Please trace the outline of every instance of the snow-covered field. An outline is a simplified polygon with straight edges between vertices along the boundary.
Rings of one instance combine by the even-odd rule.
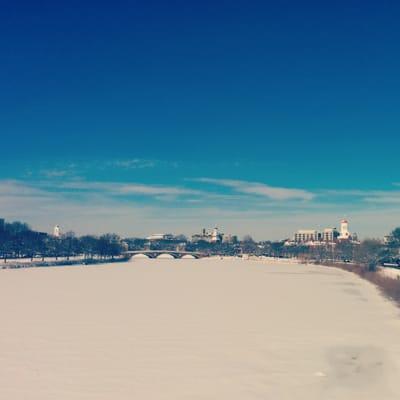
[[[247,400],[251,399],[308,400],[392,400],[400,398],[400,324],[399,309],[380,296],[373,286],[354,275],[338,269],[313,266],[236,259],[166,260],[135,260],[131,262],[107,265],[9,270],[0,270],[0,399],[15,400],[132,400],[177,400],[190,399]]]

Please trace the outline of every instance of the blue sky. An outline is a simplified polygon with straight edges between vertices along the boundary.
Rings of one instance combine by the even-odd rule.
[[[226,231],[263,238],[287,237],[297,228],[335,226],[345,214],[361,236],[381,236],[400,223],[400,180],[398,164],[400,144],[400,53],[399,4],[392,2],[339,1],[329,5],[318,2],[246,2],[242,1],[162,2],[49,2],[17,2],[4,4],[0,19],[0,150],[0,214],[10,219],[23,218],[39,229],[48,230],[56,223],[80,233],[112,230],[125,235],[141,235],[156,231],[194,232],[205,226],[218,224]]]

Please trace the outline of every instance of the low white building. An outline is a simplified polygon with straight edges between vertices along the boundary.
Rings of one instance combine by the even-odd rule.
[[[293,241],[295,243],[302,243],[307,244],[321,242],[330,243],[336,241],[339,235],[339,233],[336,228],[325,228],[322,232],[314,229],[304,230],[300,230],[295,233]]]
[[[335,241],[339,234],[336,228],[326,228],[322,233],[322,240],[326,242],[331,242]]]
[[[174,238],[174,236],[172,234],[168,233],[167,234],[163,233],[156,233],[151,235],[145,238],[147,239],[145,240],[154,241],[171,240],[175,239]]]
[[[297,243],[304,243],[318,241],[319,239],[319,234],[317,230],[300,230],[295,233],[294,237],[294,241]]]

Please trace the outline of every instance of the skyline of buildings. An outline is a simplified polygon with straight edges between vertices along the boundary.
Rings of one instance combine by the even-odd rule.
[[[291,238],[282,238],[273,240],[267,239],[263,239],[255,240],[255,242],[271,241],[272,242],[284,242],[288,245],[301,244],[305,244],[311,246],[326,243],[336,243],[342,241],[350,240],[354,243],[359,243],[359,239],[358,234],[349,230],[349,220],[347,218],[340,220],[340,228],[332,227],[321,229],[300,229],[295,232]],[[252,236],[247,234],[240,237],[238,235],[229,233],[225,235],[217,226],[211,229],[202,228],[201,232],[191,235],[168,233],[154,233],[147,236],[139,236],[119,235],[124,238],[144,239],[150,242],[161,241],[173,241],[190,242],[195,243],[201,241],[212,243],[228,243],[233,244],[242,240],[247,236]],[[63,237],[64,233],[69,234],[74,234],[73,230],[64,231],[60,224],[55,224],[50,235],[57,238]],[[391,235],[389,234],[374,238],[386,243]],[[0,230],[4,227],[6,223],[14,223],[5,220],[4,218],[0,218]]]
[[[293,244],[298,244],[317,245],[321,243],[333,243],[343,241],[350,241],[357,242],[358,238],[356,233],[351,233],[349,230],[349,223],[348,219],[342,219],[340,222],[340,229],[334,228],[326,228],[321,231],[314,229],[301,229],[296,232],[292,240],[288,240],[287,243],[288,245]]]
[[[331,228],[325,228],[321,230],[315,229],[300,229],[296,232],[294,234],[292,239],[280,239],[288,245],[298,244],[315,245],[326,243],[332,243],[349,240],[354,242],[358,242],[358,237],[356,233],[351,233],[349,229],[349,223],[348,219],[342,219],[340,222],[340,230],[335,227]],[[153,233],[144,238],[150,242],[165,241],[189,241],[193,243],[203,241],[209,243],[236,243],[239,239],[237,235],[229,234],[225,234],[219,230],[220,229],[216,226],[211,229],[202,228],[201,233],[196,233],[190,236],[190,239],[183,234],[163,233]],[[53,229],[53,236],[58,238],[62,236],[62,231],[60,225],[56,224]],[[382,239],[385,240],[386,236]]]

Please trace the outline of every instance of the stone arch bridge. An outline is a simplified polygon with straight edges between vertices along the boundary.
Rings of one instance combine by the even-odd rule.
[[[208,257],[208,254],[199,252],[180,251],[176,250],[141,250],[137,251],[127,251],[123,253],[130,258],[142,255],[152,259],[161,257],[159,256],[169,255],[176,259],[185,258],[193,258],[197,259],[205,257]]]

